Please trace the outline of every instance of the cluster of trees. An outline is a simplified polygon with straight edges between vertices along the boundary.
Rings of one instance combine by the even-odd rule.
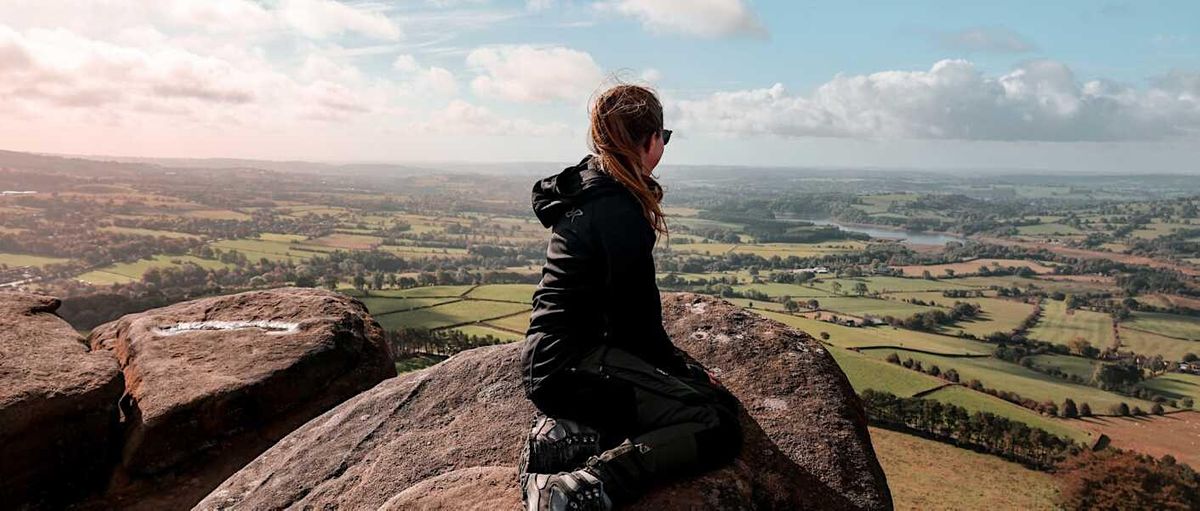
[[[385,339],[398,359],[415,355],[430,355],[449,356],[473,348],[503,343],[505,341],[489,334],[484,336],[469,335],[457,330],[431,330],[424,328],[403,327],[399,329],[384,331]]]
[[[952,383],[960,383],[960,374],[953,368],[943,371],[937,364],[931,364],[926,368],[921,361],[908,358],[901,360],[898,354],[893,352],[886,357],[886,361],[893,364],[902,366],[906,368],[941,378]]]
[[[1169,455],[1157,460],[1148,456],[1111,448],[1098,451],[1082,450],[1067,458],[1057,466],[1056,477],[1060,482],[1060,504],[1067,510],[1113,510],[1136,509],[1185,510],[1200,509],[1200,474],[1185,464],[1180,463]]]
[[[956,301],[949,311],[938,309],[916,313],[904,319],[888,317],[888,322],[894,326],[901,327],[913,330],[932,331],[938,330],[941,326],[953,324],[959,321],[976,317],[982,312],[981,306],[974,303]]]
[[[861,396],[871,421],[880,426],[913,432],[959,446],[977,450],[1044,469],[1050,469],[1080,449],[1071,441],[1019,422],[985,412],[972,413],[964,408],[927,399],[898,397],[890,393],[867,389]]]

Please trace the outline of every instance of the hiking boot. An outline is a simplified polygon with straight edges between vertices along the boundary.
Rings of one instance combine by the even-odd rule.
[[[589,457],[600,454],[598,431],[570,420],[542,417],[536,421],[527,438],[518,466],[519,483],[524,488],[526,473],[551,474],[573,470],[582,466]]]
[[[552,474],[530,473],[523,484],[523,499],[526,511],[610,511],[613,507],[612,502],[604,490],[603,482],[589,469],[584,468],[571,472]]]

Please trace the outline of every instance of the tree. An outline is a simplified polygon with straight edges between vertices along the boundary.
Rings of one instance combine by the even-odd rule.
[[[811,299],[807,301],[807,307],[811,310],[815,310],[820,308],[820,302],[816,299]]]
[[[941,375],[941,371],[939,367],[936,365],[931,365],[928,371],[928,374],[935,377]]]
[[[1081,336],[1076,336],[1067,343],[1068,346],[1073,354],[1090,358],[1094,358],[1094,353],[1099,351],[1092,347],[1091,343]]]
[[[819,335],[822,340],[828,341],[831,337],[829,333],[824,331],[821,331]]]
[[[339,280],[337,276],[331,274],[323,276],[323,283],[325,287],[331,290],[336,290]]]
[[[1112,406],[1110,411],[1112,415],[1123,416],[1128,416],[1130,413],[1130,408],[1126,403],[1122,402],[1117,405]]]
[[[832,292],[835,294],[841,294],[842,288],[843,287],[841,283],[836,281],[834,281],[831,285]]]
[[[352,282],[353,287],[360,292],[364,292],[366,285],[366,278],[362,273],[358,273],[353,277]]]
[[[857,282],[854,287],[854,290],[857,295],[862,296],[866,294],[869,290],[867,284],[863,282]]]
[[[1093,413],[1090,406],[1086,401],[1080,405],[1079,412],[1080,416],[1085,417],[1092,417]]]
[[[1164,407],[1159,403],[1155,403],[1151,409],[1151,413],[1155,415],[1163,415],[1165,412]]]
[[[1066,398],[1061,409],[1061,416],[1068,418],[1074,418],[1078,417],[1079,413],[1075,402],[1070,398]]]
[[[1180,399],[1179,403],[1182,408],[1192,408],[1194,404],[1194,401],[1192,397],[1184,397]]]
[[[376,272],[372,277],[372,288],[376,290],[382,289],[385,281],[385,275],[381,272]]]
[[[787,312],[792,313],[796,312],[800,309],[800,305],[796,302],[790,297],[786,297],[785,301],[783,303],[784,308]]]
[[[935,280],[933,276],[929,270],[924,270],[922,273],[922,278],[926,280]]]
[[[893,352],[887,356],[885,360],[889,363],[894,364],[900,364],[900,359],[897,353]]]
[[[1097,451],[1084,449],[1061,464],[1056,473],[1061,485],[1060,504],[1067,510],[1150,509],[1200,509],[1200,475],[1190,468],[1167,459],[1159,460],[1127,451],[1112,449]]]

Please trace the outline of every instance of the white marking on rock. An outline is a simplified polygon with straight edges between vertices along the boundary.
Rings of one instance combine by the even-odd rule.
[[[178,323],[174,325],[155,328],[155,334],[165,336],[169,336],[198,331],[227,331],[249,329],[265,330],[267,334],[286,334],[295,333],[299,328],[299,323],[264,320],[249,320],[245,321],[206,321]]]
[[[699,330],[694,332],[691,336],[693,339],[702,341],[707,339],[709,335],[706,331]]]
[[[776,398],[766,398],[762,401],[762,405],[766,408],[777,411],[785,411],[789,409],[789,405],[784,399]]]

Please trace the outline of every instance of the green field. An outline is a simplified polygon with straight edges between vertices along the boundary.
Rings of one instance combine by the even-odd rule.
[[[944,328],[945,333],[952,334],[961,331],[982,338],[994,332],[1009,332],[1020,326],[1023,322],[1034,310],[1034,305],[1014,300],[986,297],[954,298],[944,297],[941,292],[916,292],[912,293],[897,293],[886,295],[890,299],[900,300],[907,299],[917,299],[935,306],[950,308],[956,302],[966,302],[981,305],[983,312],[974,319],[960,321],[954,325]]]
[[[301,262],[321,253],[321,252],[334,250],[326,247],[302,246],[272,236],[273,239],[246,239],[217,241],[210,244],[212,248],[227,251],[234,251],[243,253],[249,260],[256,260],[264,258],[273,261],[284,261]]]
[[[505,342],[519,341],[524,339],[523,335],[518,334],[481,325],[466,325],[452,329],[470,335],[482,337],[489,335]]]
[[[0,253],[0,265],[6,265],[13,268],[30,266],[31,267],[43,267],[53,264],[61,264],[69,262],[69,259],[22,254],[4,253]]]
[[[508,316],[498,319],[488,321],[489,325],[515,332],[526,332],[529,326],[531,312],[524,312],[526,313]]]
[[[1120,332],[1121,340],[1121,350],[1144,355],[1162,355],[1164,359],[1176,361],[1181,360],[1188,353],[1200,355],[1200,341],[1187,341],[1134,329],[1122,328]]]
[[[970,286],[962,285],[956,281],[944,280],[931,280],[882,276],[875,277],[823,279],[813,281],[812,286],[831,292],[835,282],[841,284],[841,294],[852,294],[856,284],[860,282],[867,284],[868,292],[882,292],[880,293],[956,290],[970,289]]]
[[[1039,368],[1056,368],[1067,374],[1077,376],[1085,381],[1090,381],[1094,370],[1097,366],[1102,365],[1100,361],[1074,356],[1050,354],[1044,354],[1040,355],[1035,355],[1030,357],[1034,365]]]
[[[982,342],[885,326],[871,327],[848,327],[793,315],[762,310],[754,309],[756,313],[802,330],[816,338],[822,331],[830,334],[829,343],[842,348],[853,348],[886,346],[926,351],[951,355],[989,355],[993,350],[993,346]]]
[[[1057,509],[1058,483],[1051,474],[1028,469],[1019,464],[943,443],[897,432],[871,427],[870,432],[873,446],[885,473],[896,510],[964,510],[1000,508],[1036,511]]]
[[[790,256],[801,257],[812,257],[840,253],[844,253],[862,249],[867,245],[863,242],[849,241],[842,242],[829,242],[817,244],[783,243],[748,244],[739,244],[732,247],[731,252],[742,254],[752,254],[767,258],[778,256],[785,259]]]
[[[404,299],[380,297],[363,297],[357,298],[366,305],[370,313],[376,316],[389,313],[443,304],[458,299],[452,298],[412,298]]]
[[[1034,310],[1034,305],[1018,301],[995,298],[968,298],[961,301],[979,304],[982,308],[982,314],[971,320],[961,321],[946,330],[953,331],[960,330],[982,338],[994,332],[1009,332],[1019,327]]]
[[[1049,223],[1047,224],[1041,224],[1025,226],[1021,226],[1017,228],[1019,234],[1033,236],[1066,235],[1077,235],[1085,233],[1074,227],[1068,225],[1057,223]]]
[[[105,227],[99,230],[109,232],[142,236],[177,238],[198,238],[198,236],[186,233],[179,232],[147,229],[115,226]]]
[[[946,383],[944,381],[871,358],[852,351],[831,347],[829,351],[858,394],[868,389],[889,392],[898,396],[909,397],[917,393],[930,390]]]
[[[530,304],[532,300],[532,294],[537,286],[530,284],[492,284],[480,286],[472,291],[465,296],[470,298],[494,300],[507,301],[526,304]]]
[[[1077,337],[1081,337],[1090,342],[1092,346],[1102,349],[1111,346],[1115,341],[1111,317],[1106,314],[1084,310],[1076,310],[1068,314],[1065,301],[1045,300],[1043,304],[1043,314],[1041,319],[1029,333],[1029,337],[1046,342],[1065,345]]]
[[[1176,338],[1200,341],[1200,317],[1178,315],[1174,314],[1147,312],[1135,312],[1132,319],[1125,322],[1122,326]]]
[[[993,396],[961,386],[952,386],[937,390],[922,397],[962,407],[972,412],[987,412],[1045,430],[1055,435],[1086,443],[1089,437],[1085,431],[1072,427],[1069,420],[1052,418]]]
[[[804,301],[810,298],[818,298],[830,296],[831,292],[802,285],[769,282],[765,283],[743,284],[732,286],[734,290],[743,293],[751,290],[761,292],[773,298],[778,298],[789,296],[798,301]]]
[[[863,351],[867,355],[881,359],[894,352],[902,359],[911,358],[921,362],[926,368],[935,363],[944,372],[951,367],[959,372],[961,381],[965,383],[973,379],[979,379],[985,387],[1012,392],[1039,402],[1050,401],[1060,404],[1067,398],[1072,398],[1079,404],[1088,402],[1096,414],[1106,414],[1110,406],[1125,402],[1131,407],[1136,405],[1148,410],[1152,403],[1142,400],[1103,391],[1094,387],[1072,384],[1060,379],[1018,365],[993,358],[955,358],[886,349]]]
[[[1170,373],[1145,381],[1140,385],[1153,390],[1170,399],[1180,399],[1184,397],[1191,397],[1195,403],[1193,409],[1200,409],[1200,375],[1176,373]]]
[[[401,327],[411,327],[435,329],[460,324],[474,322],[480,322],[484,320],[521,312],[529,308],[527,304],[469,300],[463,300],[437,306],[383,315],[376,318],[385,329],[397,329]]]
[[[154,268],[163,268],[185,264],[195,264],[206,269],[217,269],[230,266],[215,260],[205,259],[187,255],[157,255],[149,260],[144,259],[131,263],[121,263],[101,268],[79,275],[76,279],[95,285],[106,285],[116,283],[123,283],[140,281],[147,270]]]
[[[427,286],[399,289],[374,290],[369,293],[373,296],[382,297],[416,298],[443,297],[460,297],[474,286],[468,285],[445,285],[443,286]],[[351,290],[348,294],[357,295],[357,293]],[[347,292],[345,289],[340,291]]]
[[[922,312],[937,310],[936,307],[921,306],[900,301],[862,297],[847,297],[839,296],[818,299],[821,309],[833,311],[858,316],[865,316],[869,315],[882,317],[893,316],[899,318],[904,318]]]

